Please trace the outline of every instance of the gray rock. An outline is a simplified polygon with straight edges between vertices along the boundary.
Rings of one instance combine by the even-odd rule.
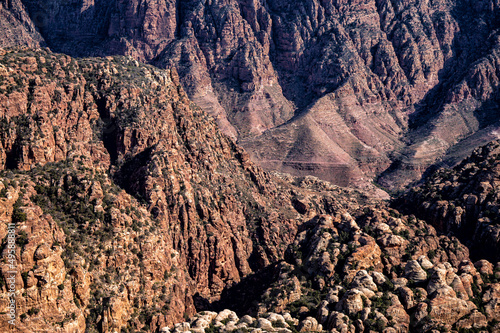
[[[406,263],[404,274],[407,279],[419,283],[425,282],[427,279],[427,274],[426,272],[420,265],[416,260],[411,260]]]

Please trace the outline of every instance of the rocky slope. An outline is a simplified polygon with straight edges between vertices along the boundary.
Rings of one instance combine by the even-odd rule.
[[[500,183],[500,144],[497,140],[475,150],[473,154],[452,169],[444,168],[437,171],[423,184],[414,188],[397,201],[396,206],[413,213],[429,222],[442,232],[457,235],[470,249],[475,258],[487,258],[495,261],[500,259],[499,245],[500,221],[498,190]]]
[[[382,173],[379,182],[390,189],[400,187],[419,177],[426,168],[444,156],[449,161],[463,158],[481,143],[487,143],[497,128],[498,117],[494,111],[498,105],[498,3],[493,0],[475,1],[471,0],[405,1],[372,0],[340,1],[301,0],[293,3],[277,0],[254,1],[242,0],[178,1],[129,0],[125,1],[88,0],[77,2],[59,1],[5,0],[0,3],[3,45],[47,45],[53,50],[76,56],[128,55],[163,68],[176,67],[183,86],[191,99],[215,118],[223,132],[240,141],[252,158],[266,168],[289,172],[297,175],[314,174],[338,184],[364,187],[379,195],[370,181]]]
[[[7,245],[7,222],[17,222],[18,237],[17,258],[19,265],[17,280],[20,328],[25,331],[119,330],[124,329],[136,330],[146,326],[152,330],[195,313],[195,302],[211,302],[217,299],[224,288],[237,282],[244,276],[282,258],[287,245],[292,242],[298,226],[316,214],[351,204],[349,200],[339,200],[334,197],[343,192],[357,194],[327,185],[323,190],[327,194],[319,196],[317,191],[300,188],[263,172],[249,161],[248,155],[217,130],[217,125],[189,100],[180,85],[175,71],[164,71],[142,65],[130,58],[113,58],[77,60],[43,50],[0,51],[1,166],[2,170],[2,240]],[[2,266],[2,281],[6,281],[8,266]],[[3,293],[1,308],[5,309],[8,299]],[[3,256],[6,261],[7,247],[3,247]]]
[[[37,29],[37,23],[43,17],[34,15],[30,16],[21,0],[15,0],[11,1],[0,1],[0,47],[19,46],[39,47],[45,45],[44,39]]]
[[[243,280],[241,286],[236,286],[228,290],[219,306],[233,308],[236,312],[225,310],[218,313],[202,312],[188,321],[162,331],[179,332],[336,332],[464,332],[473,331],[498,332],[498,302],[496,294],[499,287],[500,268],[483,259],[473,264],[468,258],[468,250],[456,238],[439,235],[433,227],[412,216],[401,216],[395,211],[383,206],[371,206],[357,212],[354,216],[345,211],[338,211],[334,214],[318,216],[300,229],[295,241],[289,246],[284,260],[275,265],[266,272],[260,272]],[[258,285],[263,290],[255,296]]]
[[[76,59],[44,49],[0,50],[0,208],[3,263],[0,282],[0,313],[8,312],[8,222],[17,224],[16,254],[17,332],[68,332],[205,331],[311,331],[332,330],[355,332],[370,330],[391,332],[422,331],[433,329],[473,329],[498,330],[498,265],[482,260],[472,264],[468,249],[454,237],[440,235],[422,220],[406,216],[355,191],[343,189],[313,177],[300,177],[262,172],[232,140],[219,131],[215,121],[187,98],[175,70],[160,70],[127,57]],[[0,331],[14,328],[2,318]]]

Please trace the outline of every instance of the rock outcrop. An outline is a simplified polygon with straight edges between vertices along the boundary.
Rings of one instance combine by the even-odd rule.
[[[218,130],[213,120],[189,100],[181,87],[175,70],[165,71],[140,64],[132,58],[116,57],[78,60],[44,50],[1,50],[0,114],[1,118],[0,159],[3,205],[1,237],[6,245],[8,222],[16,222],[19,240],[16,255],[19,266],[17,279],[19,328],[26,330],[70,331],[99,329],[103,331],[147,328],[151,330],[176,322],[195,313],[195,302],[213,302],[219,298],[223,289],[239,282],[243,277],[281,259],[287,247],[293,240],[299,226],[314,216],[343,206],[358,205],[336,196],[343,194],[361,198],[359,194],[311,179],[307,182],[310,189],[302,189],[289,182],[266,173],[252,163],[246,153]],[[6,310],[8,298],[3,296],[1,307]],[[6,297],[7,288],[4,282],[1,293]],[[3,266],[3,282],[9,276]]]
[[[459,238],[471,249],[474,258],[485,258],[495,261],[500,260],[499,243],[499,236],[500,230],[498,189],[500,182],[500,144],[497,140],[486,145],[475,150],[471,156],[452,169],[443,168],[434,173],[430,178],[421,185],[412,189],[406,194],[396,201],[396,206],[403,210],[413,213],[429,222],[442,232],[455,234]]]
[[[366,206],[353,217],[340,209],[336,214],[318,216],[316,220],[303,225],[295,240],[288,248],[284,261],[274,268],[276,272],[273,277],[262,278],[274,281],[258,298],[241,304],[236,300],[241,289],[234,289],[234,293],[229,293],[223,306],[229,306],[242,312],[248,311],[249,304],[254,304],[250,311],[253,315],[264,316],[269,312],[288,313],[301,322],[297,329],[305,328],[305,331],[362,332],[366,331],[387,332],[431,331],[435,329],[457,330],[461,328],[472,327],[490,330],[496,325],[494,305],[490,300],[500,282],[493,274],[492,264],[484,260],[473,265],[469,260],[468,249],[456,239],[437,234],[434,228],[412,216],[397,216],[397,211],[380,206]],[[387,241],[386,234],[391,234],[399,241]],[[485,273],[481,275],[475,267],[481,267]],[[263,331],[272,332],[271,328]]]
[[[2,126],[0,157],[5,200],[2,239],[6,240],[8,222],[19,219],[17,228],[28,241],[16,250],[20,265],[18,283],[21,324],[29,330],[38,330],[39,318],[44,318],[47,329],[56,331],[59,324],[67,331],[74,327],[111,331],[127,327],[139,329],[147,324],[151,329],[180,320],[185,315],[195,314],[193,295],[211,301],[217,298],[224,287],[240,281],[242,277],[281,258],[287,245],[292,241],[298,225],[307,218],[294,209],[292,187],[265,173],[251,163],[246,153],[218,131],[216,125],[185,96],[175,71],[164,71],[141,65],[131,58],[114,58],[79,60],[41,50],[26,50],[1,52],[2,82],[0,98]],[[57,304],[58,312],[48,315]]]

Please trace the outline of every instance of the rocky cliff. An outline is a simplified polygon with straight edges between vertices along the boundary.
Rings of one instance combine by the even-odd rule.
[[[425,219],[443,233],[453,234],[460,238],[471,250],[472,254],[475,258],[486,258],[496,261],[500,258],[499,245],[499,235],[500,229],[498,191],[500,172],[500,144],[497,140],[475,150],[473,154],[452,169],[444,168],[437,171],[423,184],[413,189],[397,200],[396,206]]]
[[[343,189],[313,177],[296,178],[288,175],[266,173],[250,161],[249,155],[219,130],[215,121],[188,99],[175,70],[161,70],[126,57],[76,59],[44,49],[1,49],[0,54],[0,209],[3,264],[8,258],[8,223],[16,223],[16,277],[17,327],[12,327],[2,316],[1,331],[66,332],[206,331],[311,331],[332,330],[358,332],[369,330],[392,332],[423,331],[434,329],[473,329],[498,330],[498,265],[482,260],[472,264],[468,249],[455,237],[438,234],[434,228],[412,216],[403,216],[382,202],[373,202],[359,192]],[[9,265],[2,265],[0,284],[0,313],[8,313]]]
[[[340,1],[303,0],[292,3],[278,0],[142,1],[135,0],[119,1],[88,0],[75,2],[59,1],[4,0],[0,3],[2,16],[2,45],[47,45],[53,50],[75,56],[127,55],[163,68],[177,67],[179,79],[190,98],[215,118],[223,132],[238,140],[248,151],[252,159],[268,169],[281,170],[297,175],[314,174],[338,184],[362,187],[380,196],[370,181],[380,174],[379,182],[387,187],[398,188],[417,178],[431,165],[444,156],[448,163],[456,162],[496,135],[498,87],[498,3],[493,0],[388,1],[384,0]]]
[[[65,292],[77,298],[77,285],[86,293],[78,302],[80,310],[52,322],[81,326],[82,314],[89,302],[98,308],[89,309],[88,325],[101,325],[103,330],[119,329],[133,318],[141,317],[142,325],[160,312],[164,321],[171,322],[194,313],[192,297],[196,293],[208,298],[214,296],[230,281],[237,281],[251,270],[248,259],[252,254],[264,263],[284,250],[262,248],[254,249],[251,239],[261,216],[267,215],[264,193],[271,198],[266,176],[247,161],[248,157],[229,140],[218,133],[215,127],[185,96],[175,74],[141,66],[134,60],[123,58],[81,61],[40,51],[2,53],[2,167],[12,171],[3,179],[7,198],[5,220],[10,219],[14,200],[24,211],[33,210],[17,229],[26,231],[29,242],[19,249],[22,267],[18,273],[33,277],[19,285],[34,295],[18,308],[22,313],[36,307],[40,319],[51,311],[35,300],[52,288],[51,301],[72,303],[73,297],[63,297],[64,301],[56,301]],[[61,264],[52,268],[59,279],[37,278],[35,271],[41,267],[34,254],[42,248],[51,258],[50,265]],[[61,269],[62,257],[77,276],[88,276],[87,286]],[[238,196],[253,198],[254,193],[262,198],[247,203],[254,206],[241,205]],[[36,237],[42,221],[47,220],[46,237]],[[255,224],[253,232],[247,229],[247,218]],[[142,308],[147,312],[133,313],[132,306]],[[89,281],[94,282],[93,295],[89,295]],[[275,211],[275,217],[286,223],[286,218]],[[17,169],[29,172],[19,177]],[[75,211],[73,205],[81,199]]]
[[[114,330],[147,328],[154,330],[195,313],[195,302],[209,303],[219,298],[224,288],[238,282],[246,275],[282,258],[287,245],[292,242],[298,226],[318,213],[349,205],[349,201],[335,199],[341,193],[357,194],[329,186],[321,197],[313,190],[303,189],[265,173],[250,162],[248,155],[217,129],[217,125],[187,98],[174,71],[162,71],[124,57],[80,60],[42,50],[3,50],[0,55],[1,73],[0,107],[2,126],[0,158],[2,170],[2,240],[7,245],[7,222],[16,222],[18,233],[17,259],[19,263],[17,281],[20,328],[26,331]],[[8,268],[4,265],[2,281],[6,282]],[[6,309],[8,298],[3,297],[1,307]]]
[[[413,216],[404,216],[382,205],[368,206],[349,212],[340,210],[328,215],[319,215],[301,227],[295,240],[288,248],[283,261],[244,279],[241,283],[227,290],[216,308],[219,312],[201,312],[186,322],[177,324],[168,332],[214,332],[415,332],[445,331],[449,332],[474,331],[495,332],[499,330],[496,294],[499,287],[499,266],[482,259],[473,264],[468,257],[468,250],[458,239],[441,235],[431,226]],[[224,306],[235,311],[221,310]]]

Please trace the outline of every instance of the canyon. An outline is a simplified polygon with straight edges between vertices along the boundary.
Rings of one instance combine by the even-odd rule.
[[[8,223],[16,223],[16,280],[17,326],[1,321],[2,331],[37,332],[125,332],[148,331],[248,332],[374,331],[394,332],[473,329],[498,330],[500,267],[493,258],[472,260],[459,235],[445,234],[418,217],[399,213],[387,203],[356,190],[340,187],[312,176],[298,177],[280,173],[269,173],[252,163],[248,154],[220,131],[216,122],[187,97],[176,70],[162,70],[124,56],[78,59],[41,49],[20,48],[0,51],[0,109],[2,130],[0,140],[0,200],[1,214],[0,237],[7,245]],[[1,265],[0,313],[7,314],[9,265]],[[493,162],[499,143],[476,154],[492,153],[482,160]],[[481,159],[473,155],[467,165],[482,165]],[[471,203],[485,212],[483,200]],[[8,247],[3,245],[2,256],[6,261]],[[437,196],[442,188],[433,190]]]
[[[279,0],[112,0],[43,1],[0,0],[0,234],[3,265],[8,261],[8,223],[16,224],[16,327],[3,320],[8,312],[8,264],[0,270],[0,331],[55,332],[494,332],[500,331],[499,192],[500,129],[498,112],[499,2],[463,0],[302,0],[292,3]]]
[[[498,20],[499,4],[493,0],[388,1],[384,0],[339,1],[302,0],[292,4],[278,0],[254,1],[238,0],[184,1],[106,1],[94,0],[73,2],[51,1],[10,0],[2,2],[2,46],[48,46],[51,50],[78,57],[87,56],[127,55],[162,68],[176,68],[181,82],[190,99],[215,118],[222,131],[247,150],[252,160],[268,170],[276,170],[299,176],[311,174],[339,185],[362,188],[379,197],[388,197],[371,183],[374,179],[386,189],[397,190],[418,179],[433,164],[452,166],[480,146],[497,137],[498,121]]]

